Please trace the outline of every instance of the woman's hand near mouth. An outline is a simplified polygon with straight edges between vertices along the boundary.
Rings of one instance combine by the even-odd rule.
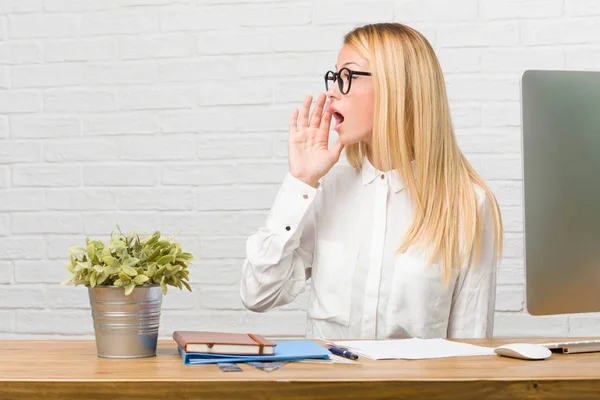
[[[289,170],[291,175],[313,187],[317,187],[319,179],[325,175],[339,159],[344,146],[339,139],[331,149],[328,148],[329,131],[332,117],[330,107],[325,107],[326,95],[321,93],[317,99],[313,112],[309,119],[312,96],[307,96],[301,110],[295,109],[290,119],[288,148]]]

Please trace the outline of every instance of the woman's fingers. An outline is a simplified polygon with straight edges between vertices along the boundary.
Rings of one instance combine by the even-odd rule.
[[[305,98],[305,100],[299,115],[299,129],[302,128],[306,128],[308,125],[308,119],[310,108],[310,106],[312,102],[312,97],[313,96],[309,95]]]
[[[326,95],[321,93],[317,99],[317,100],[309,122],[309,126],[315,128],[319,128],[323,112],[324,107],[326,100]]]
[[[294,109],[294,110],[290,118],[289,127],[289,131],[290,135],[296,133],[297,131],[297,126],[299,111],[298,109]]]

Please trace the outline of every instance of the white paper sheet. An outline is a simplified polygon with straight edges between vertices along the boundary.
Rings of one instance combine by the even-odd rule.
[[[478,356],[495,355],[494,348],[473,345],[465,343],[451,341],[443,339],[428,339],[413,338],[409,339],[373,340],[342,341],[328,342],[340,347],[345,348],[357,354],[374,360],[391,359],[422,359],[441,358],[461,356]]]

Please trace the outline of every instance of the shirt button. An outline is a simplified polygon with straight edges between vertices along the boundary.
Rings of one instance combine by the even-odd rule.
[[[303,199],[308,199],[308,195],[306,194],[304,194],[303,197]]]
[[[381,179],[385,179],[385,175],[383,173],[381,176]]]
[[[291,229],[291,227],[289,226],[287,226],[285,227],[286,231],[290,231]]]

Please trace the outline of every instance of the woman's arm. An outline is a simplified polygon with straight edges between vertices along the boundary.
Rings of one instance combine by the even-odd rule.
[[[314,210],[315,198],[320,190],[308,185],[288,174],[281,187],[264,226],[247,240],[247,256],[244,262],[240,294],[244,306],[253,311],[263,312],[291,302],[304,290],[306,281],[310,276],[313,255],[315,235],[315,215]]]

